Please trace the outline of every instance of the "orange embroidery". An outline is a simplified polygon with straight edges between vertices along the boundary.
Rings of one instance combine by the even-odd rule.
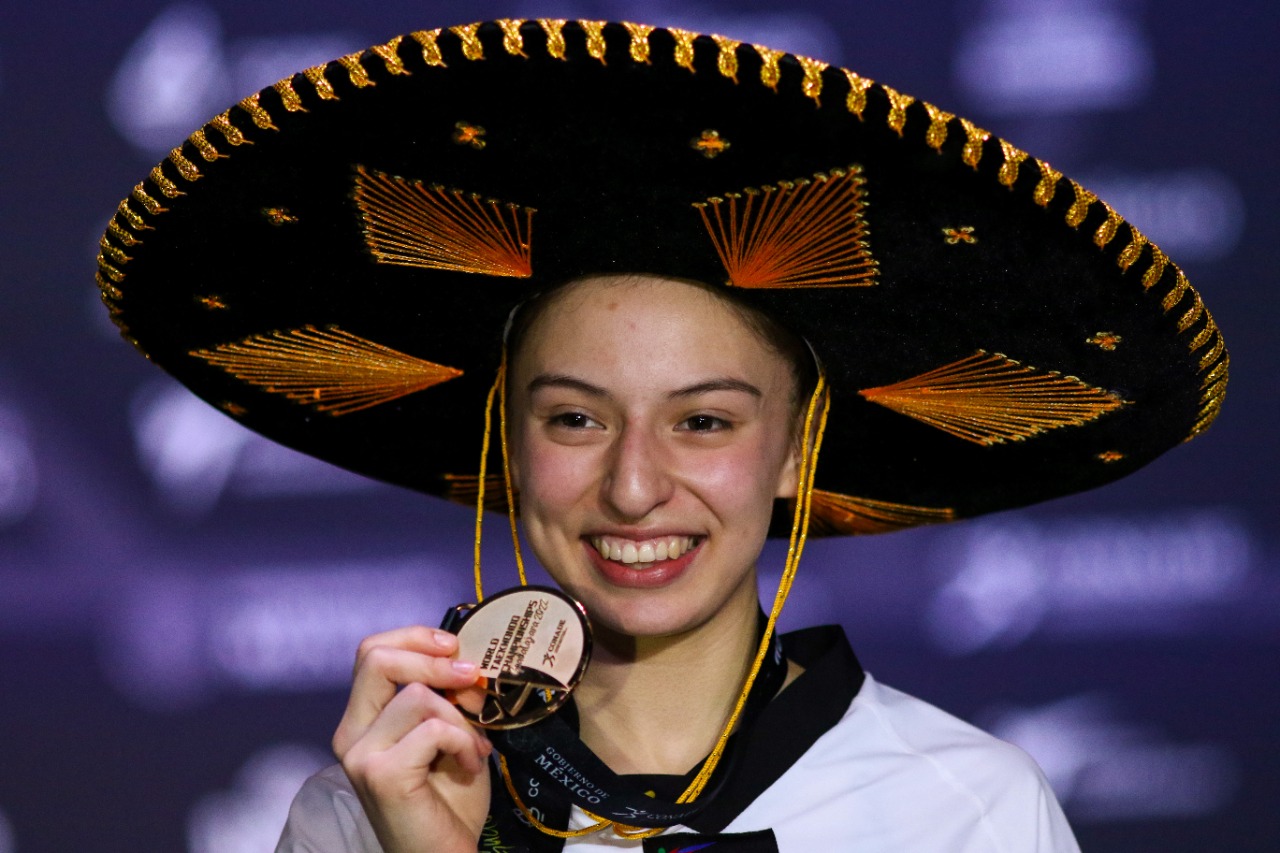
[[[486,133],[485,128],[460,121],[455,124],[455,129],[452,138],[455,143],[469,145],[473,148],[479,150],[486,146],[486,142],[483,138]]]
[[[262,209],[262,213],[272,225],[278,226],[299,222],[298,217],[294,216],[285,208],[268,207]]]
[[[721,137],[718,131],[709,129],[703,131],[699,137],[691,140],[690,144],[693,149],[700,152],[708,159],[712,159],[727,150],[731,145],[729,141]]]
[[[974,233],[974,226],[962,226],[958,228],[941,228],[946,244],[953,245],[963,242],[969,244],[974,244],[978,241]]]
[[[1054,371],[1041,371],[999,354],[980,350],[971,356],[894,384],[858,392],[868,400],[972,442],[987,445],[1023,440],[1051,429],[1083,425],[1127,402],[1112,393]]]
[[[874,285],[878,269],[869,249],[861,166],[815,174],[815,178],[786,181],[716,197],[695,203],[733,286],[749,288],[834,287]]]
[[[478,475],[453,474],[447,473],[442,476],[446,484],[444,496],[448,500],[474,508],[478,494],[479,480]],[[507,509],[506,490],[503,474],[494,474],[485,476],[485,509],[505,513]],[[519,502],[518,497],[513,488],[517,512]]]
[[[861,535],[895,531],[921,525],[950,522],[956,517],[952,508],[922,507],[852,496],[816,489],[812,491],[810,533],[817,535]]]
[[[240,341],[189,353],[248,383],[336,416],[362,410],[430,387],[462,375],[461,370],[416,358],[331,326],[322,329],[306,327],[251,336]]]
[[[219,295],[208,295],[206,296],[197,296],[196,301],[208,310],[224,310],[229,307]]]
[[[1096,458],[1105,463],[1109,464],[1126,458],[1126,454],[1121,452],[1112,450],[1103,452],[1096,455]]]
[[[361,213],[366,244],[379,263],[523,278],[532,276],[530,241],[533,209],[483,198],[478,194],[421,183],[357,167],[355,199]]]
[[[1124,338],[1113,332],[1101,331],[1086,339],[1086,343],[1093,344],[1105,351],[1114,351]]]

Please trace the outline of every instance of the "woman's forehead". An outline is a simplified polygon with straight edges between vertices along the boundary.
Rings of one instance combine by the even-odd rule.
[[[589,278],[571,283],[550,296],[529,329],[517,355],[517,369],[538,371],[567,369],[617,377],[621,381],[643,378],[648,382],[702,381],[715,375],[740,378],[750,374],[763,384],[772,384],[776,371],[789,380],[787,363],[747,324],[741,309],[700,285],[654,276],[630,275]]]

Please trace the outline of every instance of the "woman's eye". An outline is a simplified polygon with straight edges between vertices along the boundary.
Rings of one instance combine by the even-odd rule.
[[[553,416],[550,420],[552,425],[576,429],[581,429],[588,428],[595,424],[593,420],[584,414],[577,412],[569,412]]]
[[[707,415],[695,415],[682,422],[682,428],[691,431],[697,432],[714,431],[728,428],[728,422],[720,418]]]

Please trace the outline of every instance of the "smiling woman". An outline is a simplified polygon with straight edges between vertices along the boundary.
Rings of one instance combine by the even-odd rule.
[[[573,697],[536,667],[552,667],[576,604],[531,653],[553,590],[532,588],[486,598],[524,603],[494,619],[492,643],[464,656],[453,632],[412,625],[367,638],[358,649],[350,700],[332,741],[340,763],[310,779],[296,798],[280,851],[646,850],[1075,851],[1073,836],[1036,766],[1021,752],[864,674],[839,628],[773,633],[808,535],[880,533],[1007,509],[1110,482],[1208,428],[1223,400],[1228,362],[1218,327],[1176,264],[1087,189],[968,121],[844,69],[723,38],[629,23],[508,20],[412,33],[291,77],[242,101],[195,132],[123,200],[102,240],[98,283],[124,336],[228,415],[276,440],[368,475],[508,514],[544,568],[591,616],[595,653]],[[780,589],[766,615],[757,598],[757,561],[769,534],[791,533]],[[464,635],[476,612],[462,605],[447,624]],[[510,719],[485,710],[512,701]]]

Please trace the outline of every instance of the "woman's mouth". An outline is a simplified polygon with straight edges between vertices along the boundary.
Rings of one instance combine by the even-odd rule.
[[[666,586],[680,577],[699,553],[704,537],[676,535],[656,537],[640,540],[617,536],[597,535],[584,538],[584,545],[593,563],[604,578],[615,586],[646,589]]]
[[[638,541],[626,538],[609,536],[592,536],[588,540],[602,558],[627,565],[634,569],[642,570],[663,561],[676,559],[689,551],[698,544],[698,537],[688,536],[666,536]]]

